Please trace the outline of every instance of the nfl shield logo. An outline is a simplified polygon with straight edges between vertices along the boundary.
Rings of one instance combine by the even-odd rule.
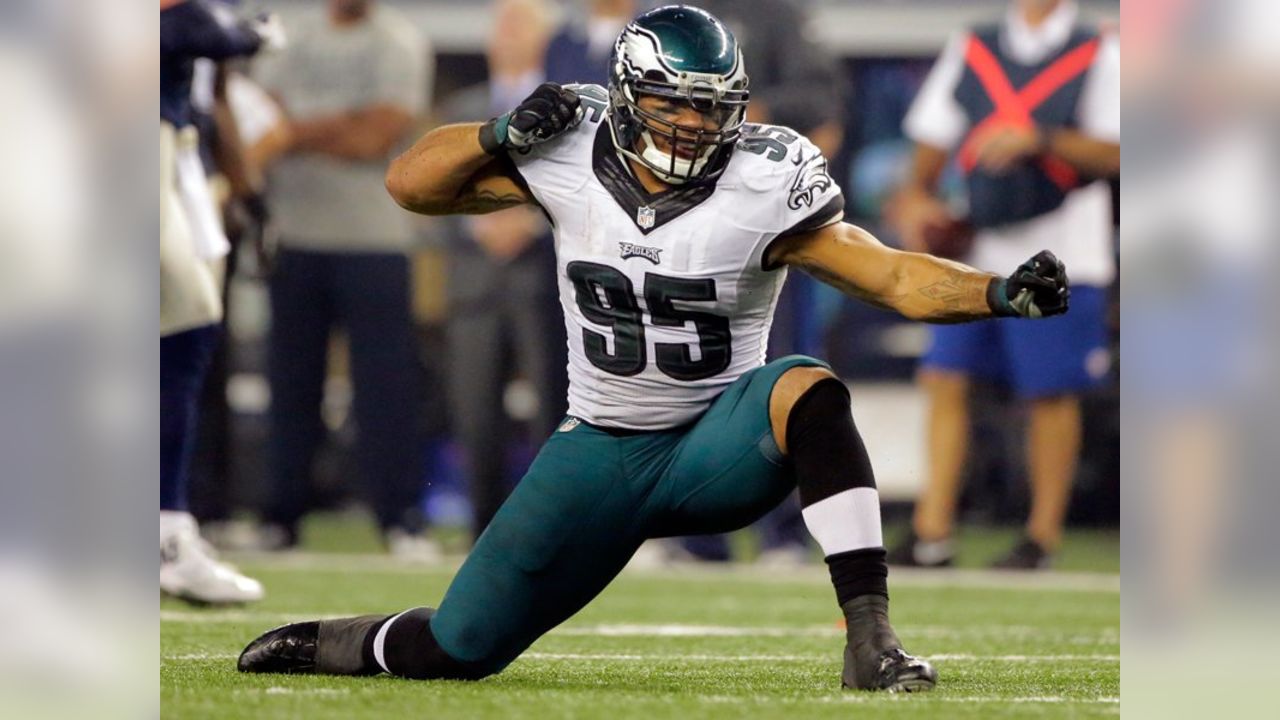
[[[648,229],[654,226],[656,219],[656,212],[652,207],[646,206],[642,206],[637,211],[637,216],[636,221],[638,226],[643,229]]]

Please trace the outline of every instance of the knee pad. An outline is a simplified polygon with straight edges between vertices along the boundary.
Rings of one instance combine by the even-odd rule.
[[[787,419],[787,436],[788,455],[796,471],[802,507],[806,506],[848,489],[860,487],[876,488],[873,470],[865,446],[855,425],[850,408],[850,395],[844,383],[835,378],[828,378],[815,383],[795,402]]]

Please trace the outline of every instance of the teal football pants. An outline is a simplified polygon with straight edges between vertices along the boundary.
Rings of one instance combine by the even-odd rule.
[[[807,356],[789,356],[747,373],[728,387],[696,423],[668,431],[648,432],[609,431],[569,420],[546,442],[530,469],[482,534],[450,586],[430,625],[439,646],[454,658],[490,673],[502,670],[539,637],[577,612],[610,583],[647,538],[725,532],[746,526],[782,501],[795,487],[794,477],[772,436],[768,401],[777,378],[792,367],[827,365]]]

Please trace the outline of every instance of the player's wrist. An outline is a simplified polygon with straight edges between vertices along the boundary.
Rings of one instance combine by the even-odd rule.
[[[487,154],[495,156],[507,150],[508,136],[508,129],[511,117],[509,112],[494,118],[485,123],[480,127],[478,136],[481,147]]]
[[[1019,314],[1008,298],[1008,279],[997,276],[991,276],[986,289],[986,300],[993,316],[998,317],[1015,317]]]

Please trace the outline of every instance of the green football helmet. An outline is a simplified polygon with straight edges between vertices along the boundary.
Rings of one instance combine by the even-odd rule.
[[[741,133],[749,97],[748,80],[737,41],[727,27],[711,14],[695,7],[676,5],[659,7],[637,17],[625,27],[616,42],[610,66],[608,119],[614,145],[619,153],[647,167],[666,183],[682,184],[713,179],[722,172]],[[718,130],[687,130],[642,109],[637,102],[646,94],[689,102],[694,108],[718,122]],[[654,142],[654,135],[664,136],[672,152],[662,152]]]

